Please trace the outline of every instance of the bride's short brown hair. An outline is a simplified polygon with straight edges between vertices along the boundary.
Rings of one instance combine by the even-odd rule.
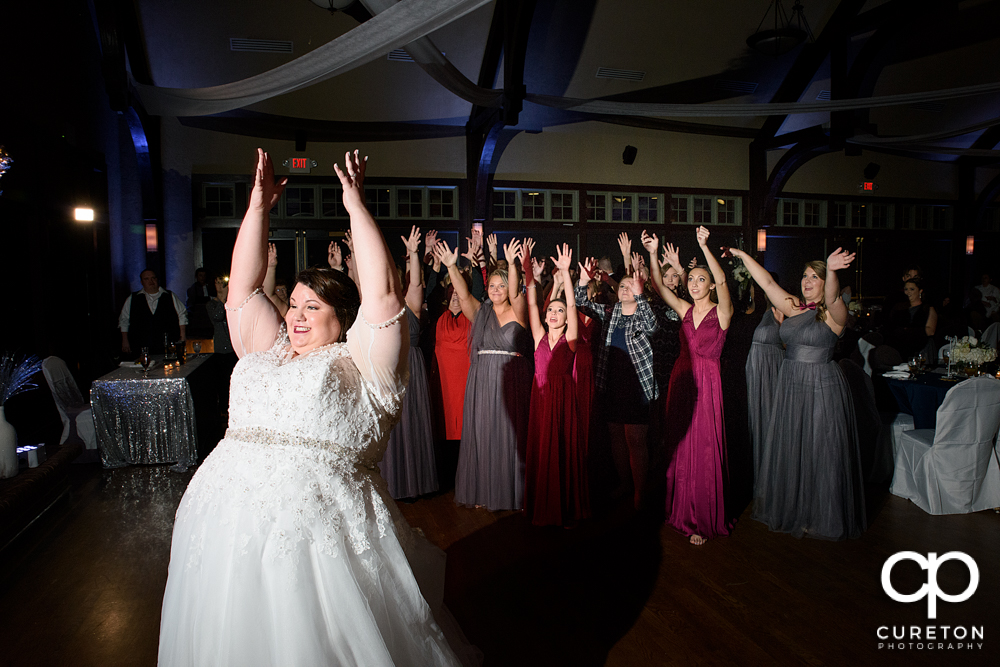
[[[358,288],[354,281],[344,272],[334,269],[322,267],[311,267],[300,272],[296,277],[296,283],[302,284],[315,292],[319,298],[332,307],[341,326],[341,340],[345,338],[347,332],[353,324],[357,316],[361,301]]]

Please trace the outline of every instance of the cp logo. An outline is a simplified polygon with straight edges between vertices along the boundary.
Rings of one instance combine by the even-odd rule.
[[[936,619],[936,603],[938,598],[951,603],[962,602],[970,598],[976,591],[979,581],[979,571],[975,560],[965,553],[955,551],[946,553],[938,559],[936,552],[929,552],[927,558],[917,552],[903,551],[893,555],[884,563],[881,574],[882,586],[887,595],[895,601],[907,603],[918,601],[926,596],[928,600],[928,619]],[[928,571],[928,582],[914,593],[906,595],[900,593],[893,588],[890,577],[892,569],[901,560],[913,560],[924,570]],[[937,582],[937,571],[941,564],[949,560],[958,560],[965,564],[970,574],[970,581],[966,590],[957,595],[949,595],[939,588]]]

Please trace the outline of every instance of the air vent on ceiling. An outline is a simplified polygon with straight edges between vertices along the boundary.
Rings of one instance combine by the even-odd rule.
[[[602,67],[598,67],[596,77],[599,78],[624,80],[637,81],[642,81],[646,72]]]
[[[718,79],[715,83],[715,88],[722,90],[744,94],[753,94],[758,87],[758,83],[745,81],[734,80]]]
[[[404,62],[415,62],[413,58],[407,53],[405,49],[396,49],[389,52],[386,58],[391,61]]]
[[[242,38],[230,38],[230,47],[231,51],[242,52],[286,53],[293,53],[293,41],[280,40],[248,39]]]
[[[827,90],[821,90],[816,97],[816,101],[830,101],[832,98],[831,91]]]
[[[941,113],[944,109],[944,104],[940,102],[922,102],[911,104],[911,108],[934,113]]]

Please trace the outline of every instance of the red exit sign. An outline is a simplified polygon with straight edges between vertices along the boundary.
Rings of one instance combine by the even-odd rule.
[[[286,160],[284,164],[288,169],[289,173],[310,173],[311,169],[315,164],[313,160],[303,157],[291,157]]]

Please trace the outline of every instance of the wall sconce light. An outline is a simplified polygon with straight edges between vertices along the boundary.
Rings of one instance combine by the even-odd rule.
[[[974,236],[969,235],[971,236],[967,236],[966,243],[966,255],[974,255]]]
[[[93,222],[95,218],[95,214],[93,208],[78,207],[74,209],[74,220],[81,222]]]
[[[145,224],[145,234],[146,252],[158,252],[158,242],[157,229],[155,224]]]
[[[759,229],[757,232],[757,252],[766,252],[767,234],[766,229]]]

